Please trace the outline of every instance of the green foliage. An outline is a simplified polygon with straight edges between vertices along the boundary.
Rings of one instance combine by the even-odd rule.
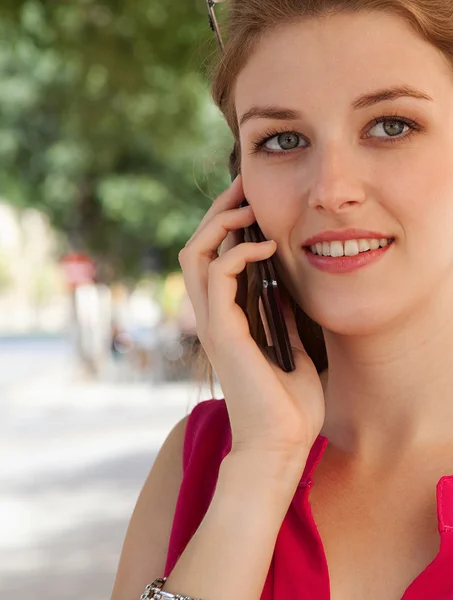
[[[204,0],[164,2],[157,0],[85,0],[70,2],[6,0],[0,6],[0,113],[0,192],[16,205],[37,207],[48,214],[53,224],[65,233],[71,248],[88,251],[98,259],[104,278],[139,275],[143,256],[151,247],[159,249],[165,271],[178,268],[177,253],[191,234],[214,196],[228,183],[226,161],[231,140],[225,124],[210,100],[205,65],[216,50],[207,22]]]

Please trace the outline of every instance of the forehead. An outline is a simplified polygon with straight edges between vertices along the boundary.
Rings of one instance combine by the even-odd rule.
[[[451,67],[442,54],[413,30],[402,18],[390,13],[365,11],[357,14],[344,13],[323,18],[307,18],[291,24],[277,27],[263,38],[237,78],[235,89],[236,110],[239,116],[255,104],[276,104],[296,108],[303,102],[304,108],[317,110],[321,102],[339,108],[359,94],[390,85],[412,84],[423,88],[427,92],[439,96],[452,81]]]

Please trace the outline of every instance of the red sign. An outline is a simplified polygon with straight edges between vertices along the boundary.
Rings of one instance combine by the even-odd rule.
[[[82,253],[71,253],[66,255],[60,260],[66,277],[67,283],[71,286],[76,286],[94,282],[96,274],[96,268],[94,263],[90,257]]]

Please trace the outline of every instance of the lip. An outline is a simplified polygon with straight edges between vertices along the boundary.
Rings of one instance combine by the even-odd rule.
[[[304,248],[305,255],[312,266],[324,272],[336,274],[347,273],[367,266],[383,257],[394,245],[393,242],[385,246],[378,249],[360,253],[354,256],[333,257],[325,256],[320,256],[311,252],[310,248]]]
[[[303,247],[305,248],[320,242],[344,241],[357,239],[395,239],[387,234],[374,231],[351,228],[353,229],[335,230],[328,230],[315,235],[309,238],[303,243]]]

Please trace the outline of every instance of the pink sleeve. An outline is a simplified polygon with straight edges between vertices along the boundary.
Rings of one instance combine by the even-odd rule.
[[[177,502],[169,544],[164,577],[169,575],[190,540],[198,528],[211,502],[216,486],[220,464],[224,458],[231,450],[231,432],[228,414],[224,400],[211,399],[200,403],[191,411],[187,422],[184,442],[183,461],[183,477]]]

